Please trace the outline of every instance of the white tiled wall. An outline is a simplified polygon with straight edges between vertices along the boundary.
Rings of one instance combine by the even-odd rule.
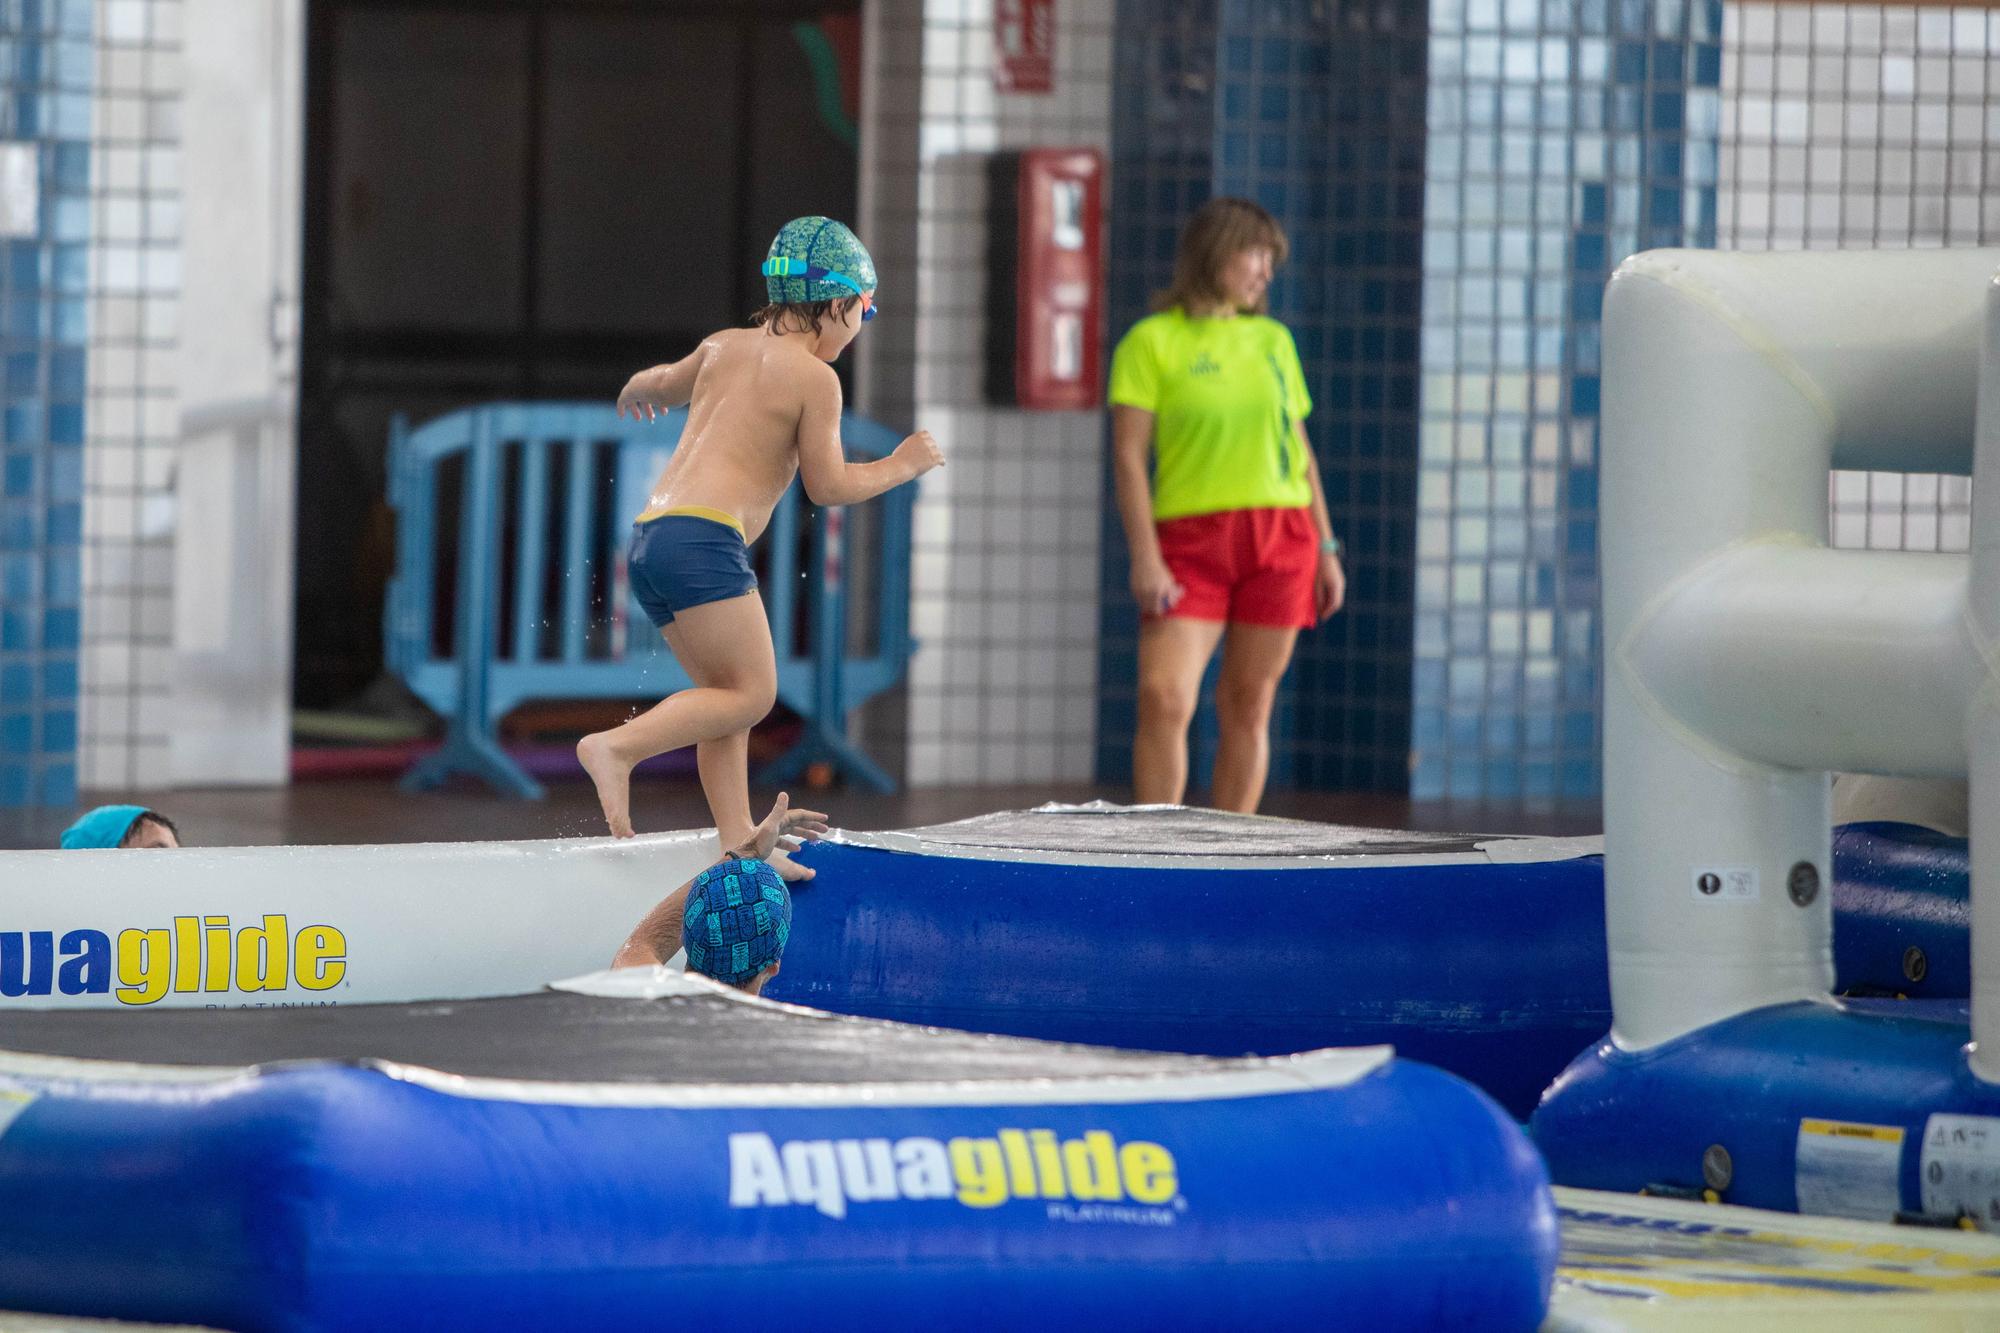
[[[1723,106],[1718,201],[1718,245],[1741,250],[1933,247],[2000,241],[2000,116],[1986,89],[2000,86],[2000,14],[1973,7],[1850,4],[1740,3],[1724,7]],[[1969,543],[1970,479],[1915,474],[1840,472],[1833,475],[1831,540],[1836,547],[1964,551]]]
[[[983,395],[987,164],[993,152],[1039,146],[1110,146],[1111,2],[1060,5],[1053,93],[999,94],[992,80],[992,0],[872,0],[866,11],[862,228],[877,261],[886,317],[873,326],[859,371],[861,408],[888,422],[931,429],[946,450],[947,466],[924,480],[916,514],[911,626],[921,645],[910,679],[907,776],[912,785],[1078,781],[1090,778],[1094,750],[1103,414],[1030,412],[987,404]]]
[[[87,382],[79,783],[86,790],[119,790],[159,785],[170,777],[175,485],[180,410],[176,390],[180,272],[180,168],[181,0],[97,0],[96,15],[98,77],[93,106],[91,300]]]

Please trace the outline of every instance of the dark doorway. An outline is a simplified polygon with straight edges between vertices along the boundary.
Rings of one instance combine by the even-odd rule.
[[[811,212],[852,219],[856,195],[855,100],[860,0],[310,0],[304,333],[300,396],[296,703],[327,708],[365,688],[381,669],[382,594],[394,557],[383,475],[388,421],[400,411],[419,421],[474,402],[539,398],[609,400],[633,369],[685,354],[706,332],[740,322],[763,300],[757,267],[769,238],[787,218]]]

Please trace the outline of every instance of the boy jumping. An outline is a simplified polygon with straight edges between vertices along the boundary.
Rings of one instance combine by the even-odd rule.
[[[694,743],[700,778],[724,848],[742,843],[752,835],[747,772],[749,730],[775,702],[776,668],[770,629],[747,554],[796,471],[813,503],[827,507],[863,502],[942,465],[942,451],[927,431],[908,436],[888,458],[862,465],[846,462],[840,439],[841,389],[831,364],[875,312],[876,272],[866,249],[847,227],[824,217],[789,221],[775,237],[763,267],[769,301],[747,328],[718,331],[682,360],[633,375],[618,399],[618,412],[651,420],[662,410],[690,405],[681,439],[634,528],[627,559],[633,592],[694,684],[637,717],[578,742],[578,757],[595,786],[612,835],[630,837],[629,774],[638,761]],[[789,879],[810,878],[810,871],[782,858],[776,863]]]

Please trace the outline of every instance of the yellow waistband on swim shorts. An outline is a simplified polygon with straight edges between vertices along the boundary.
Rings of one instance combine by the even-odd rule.
[[[657,519],[672,516],[697,517],[723,525],[735,531],[740,538],[744,536],[743,526],[736,517],[726,512],[703,506],[662,506],[648,509],[640,514],[635,521],[642,524]]]

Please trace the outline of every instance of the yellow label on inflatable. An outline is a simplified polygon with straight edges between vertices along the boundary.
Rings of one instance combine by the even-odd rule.
[[[1862,1140],[1901,1145],[1906,1132],[1900,1127],[1807,1118],[1801,1121],[1801,1132],[1805,1134]]]

